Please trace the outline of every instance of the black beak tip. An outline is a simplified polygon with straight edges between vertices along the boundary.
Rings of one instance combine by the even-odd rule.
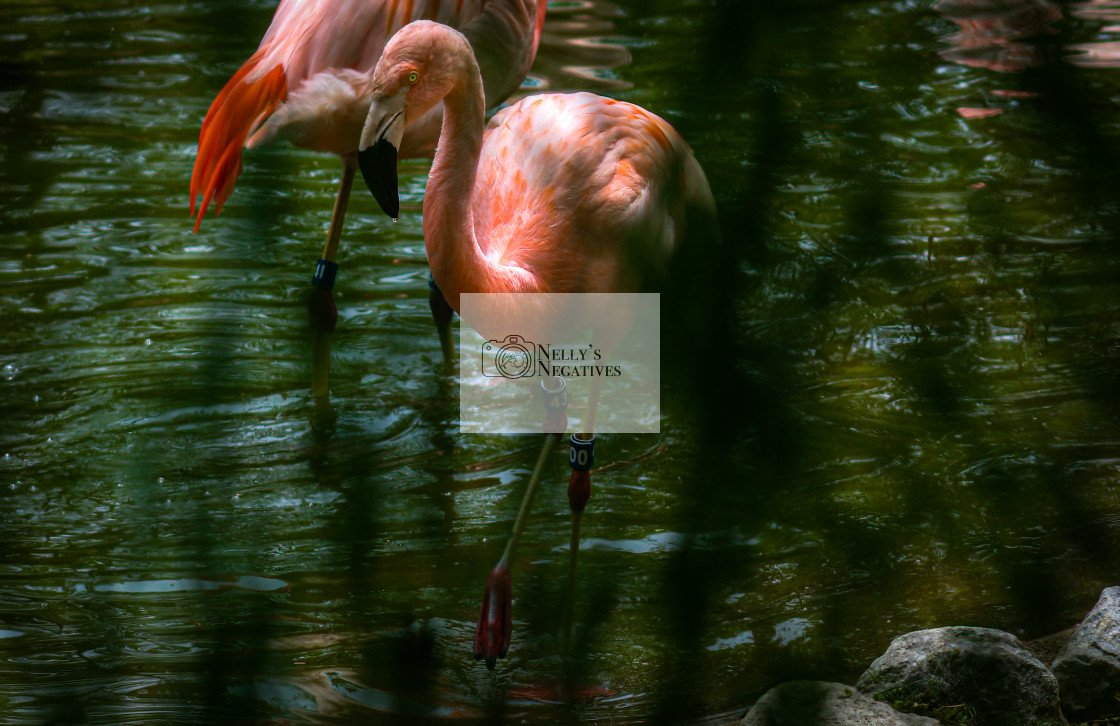
[[[381,138],[377,142],[358,154],[359,167],[366,183],[372,194],[382,209],[389,217],[396,219],[399,215],[399,200],[397,170],[397,150],[387,139]]]

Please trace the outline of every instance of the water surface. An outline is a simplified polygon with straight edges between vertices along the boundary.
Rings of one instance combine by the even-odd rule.
[[[798,2],[767,10],[750,3],[553,2],[527,92],[588,89],[641,104],[671,121],[691,143],[720,205],[722,243],[704,239],[681,266],[667,321],[663,434],[603,438],[581,556],[571,662],[563,660],[568,527],[564,452],[557,453],[516,560],[514,648],[492,675],[468,657],[483,579],[502,549],[540,443],[535,437],[465,436],[456,431],[457,404],[430,320],[420,210],[427,163],[402,168],[402,219],[392,224],[362,192],[352,201],[335,295],[340,317],[329,355],[329,399],[312,394],[313,350],[306,306],[311,272],[325,234],[340,164],[281,143],[253,151],[226,210],[193,236],[185,199],[199,124],[213,95],[255,47],[274,10],[266,0],[142,4],[127,0],[1,3],[0,100],[0,493],[0,709],[5,723],[303,723],[491,721],[624,723],[733,720],[769,687],[789,677],[852,681],[895,635],[915,628],[960,624],[1000,627],[1028,639],[1074,624],[1114,578],[1120,515],[1120,330],[1116,29],[1118,3]]]

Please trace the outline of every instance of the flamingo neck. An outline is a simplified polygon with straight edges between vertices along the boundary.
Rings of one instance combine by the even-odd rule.
[[[445,97],[443,123],[426,190],[423,208],[423,227],[427,256],[435,280],[451,307],[458,312],[460,292],[486,292],[487,270],[491,263],[483,254],[475,237],[471,203],[482,144],[485,113],[482,79],[474,56],[470,54],[451,92]]]

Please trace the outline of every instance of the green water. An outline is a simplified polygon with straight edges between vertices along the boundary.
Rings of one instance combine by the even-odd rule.
[[[311,394],[313,348],[306,309],[310,277],[324,237],[340,164],[282,144],[253,151],[228,206],[193,236],[185,205],[199,124],[214,94],[255,47],[274,9],[273,2],[2,2],[0,6],[0,617],[0,722],[7,724],[558,722],[730,722],[773,684],[793,677],[852,681],[895,635],[921,626],[983,624],[1033,638],[1074,624],[1116,576],[1120,515],[1120,72],[1113,63],[1120,3],[827,2],[553,2],[528,91],[588,89],[638,103],[669,119],[689,142],[709,177],[721,214],[722,244],[707,240],[682,264],[662,329],[666,380],[662,434],[603,437],[584,531],[571,662],[561,658],[569,553],[565,453],[557,452],[515,561],[514,646],[492,675],[469,655],[483,579],[503,549],[539,440],[457,433],[457,404],[430,319],[420,212],[426,164],[402,167],[402,219],[390,223],[363,190],[355,195],[340,257],[339,324],[331,342],[329,400]],[[565,679],[594,697],[565,702],[554,686]]]

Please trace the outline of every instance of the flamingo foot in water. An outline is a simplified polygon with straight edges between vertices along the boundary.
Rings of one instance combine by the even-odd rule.
[[[511,610],[512,590],[510,570],[503,561],[498,563],[487,577],[474,644],[474,656],[477,661],[485,657],[487,668],[492,670],[495,666],[496,659],[505,657],[511,640],[512,622]]]

